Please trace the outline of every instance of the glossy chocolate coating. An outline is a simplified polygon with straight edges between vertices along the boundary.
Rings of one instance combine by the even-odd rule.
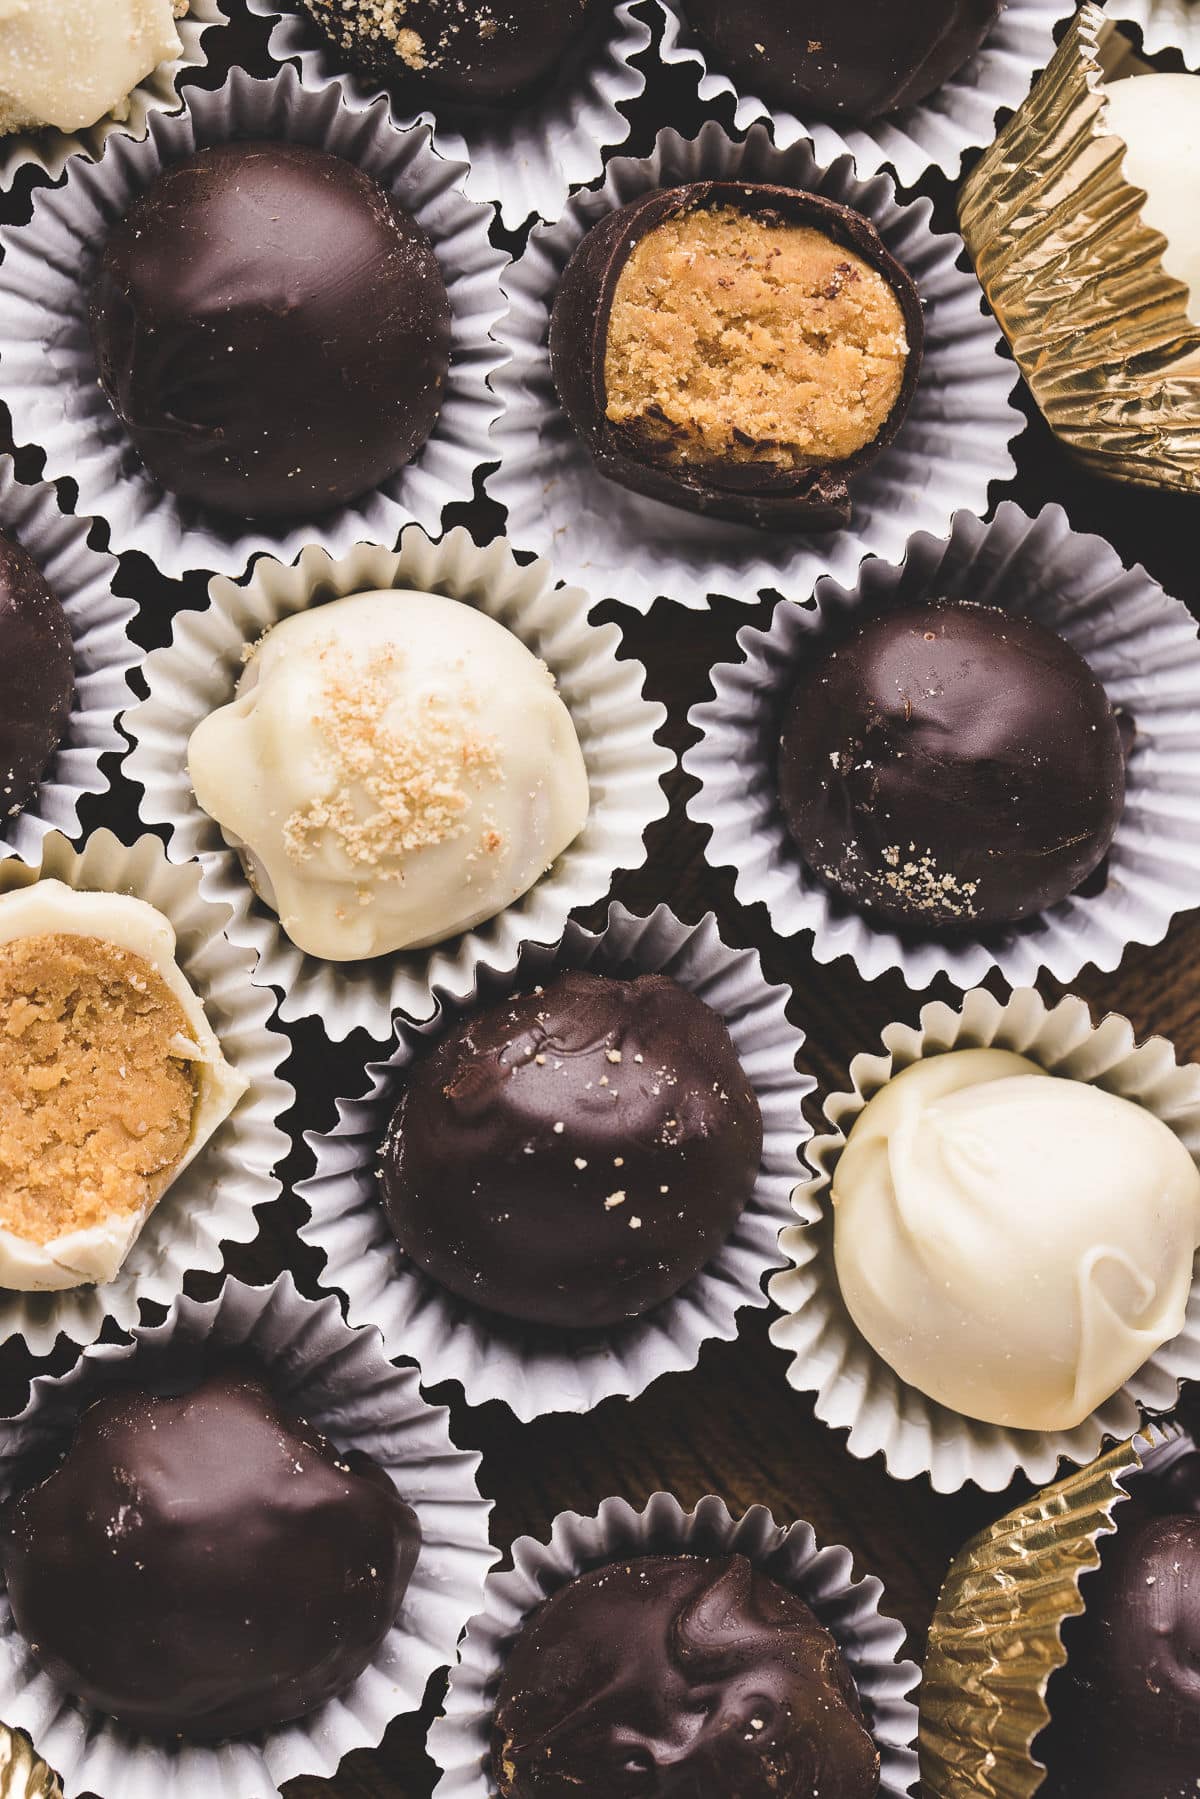
[[[344,1690],[366,1667],[396,1618],[420,1548],[420,1525],[382,1470],[363,1456],[341,1459],[313,1428],[284,1411],[260,1376],[228,1369],[180,1397],[160,1397],[132,1388],[112,1389],[81,1413],[73,1444],[56,1472],[5,1507],[0,1548],[14,1620],[54,1683],[137,1731],[208,1741],[269,1728],[306,1713]]]
[[[308,147],[282,143],[232,143],[208,149],[163,173],[110,234],[91,293],[91,329],[103,388],[146,465],[163,486],[200,505],[253,518],[288,517],[340,505],[377,486],[414,457],[435,426],[449,363],[451,313],[445,284],[426,234],[376,183],[352,164]]]
[[[350,63],[368,78],[397,90],[472,108],[503,107],[521,101],[543,85],[577,43],[592,17],[611,0],[402,0],[387,30],[380,29],[378,0],[302,0],[305,7]]]
[[[645,1312],[678,1291],[717,1253],[751,1196],[760,1165],[763,1132],[759,1106],[720,1017],[679,984],[657,974],[626,981],[571,970],[539,990],[462,1020],[410,1071],[383,1149],[382,1190],[389,1221],[403,1250],[439,1283],[472,1303],[521,1321],[572,1329],[609,1326]]]
[[[1124,803],[1124,755],[1117,718],[1100,682],[1066,641],[1027,618],[965,602],[930,601],[870,618],[803,671],[792,692],[783,722],[778,769],[780,797],[788,827],[809,868],[860,908],[892,924],[934,930],[976,929],[1027,918],[1072,893],[1106,856]]]
[[[980,46],[1002,9],[999,0],[795,0],[684,0],[685,11],[715,70],[728,73],[749,90],[807,116],[868,120],[924,100],[951,77]]]
[[[720,1559],[668,1555],[623,1561],[583,1576],[551,1597],[526,1623],[503,1669],[493,1726],[493,1771],[503,1799],[784,1799],[867,1799],[878,1791],[880,1757],[863,1719],[858,1693],[836,1643],[801,1599],[739,1556]]]
[[[553,305],[548,336],[552,373],[564,411],[604,476],[637,493],[692,511],[768,529],[831,530],[844,526],[850,518],[849,481],[892,442],[907,413],[918,381],[925,336],[920,294],[907,272],[891,257],[868,218],[815,194],[771,185],[710,181],[649,193],[601,219],[578,245],[565,269]],[[909,352],[901,394],[876,439],[841,464],[788,468],[762,463],[688,464],[665,461],[662,444],[607,418],[606,364],[609,322],[617,284],[637,242],[668,220],[697,209],[730,207],[774,221],[810,226],[855,253],[880,273],[897,296],[905,322]]]
[[[0,677],[0,815],[16,814],[34,792],[66,728],[74,694],[72,638],[64,610],[31,557],[13,540],[0,535],[0,662],[7,673]]]

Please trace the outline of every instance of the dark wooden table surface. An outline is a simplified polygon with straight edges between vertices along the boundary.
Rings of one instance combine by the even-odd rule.
[[[785,1381],[785,1356],[767,1341],[767,1313],[746,1314],[738,1342],[707,1347],[695,1372],[665,1378],[634,1403],[612,1400],[584,1418],[554,1417],[521,1426],[498,1404],[470,1411],[449,1388],[431,1395],[451,1406],[454,1440],[483,1452],[481,1487],[495,1501],[492,1540],[503,1550],[521,1533],[543,1534],[564,1507],[590,1512],[609,1494],[640,1503],[663,1487],[688,1504],[713,1491],[737,1509],[765,1502],[780,1520],[809,1519],[822,1540],[849,1545],[860,1572],[875,1572],[886,1584],[888,1609],[903,1621],[918,1660],[944,1569],[961,1542],[1017,1496],[936,1496],[924,1479],[903,1484],[890,1479],[879,1458],[858,1462]],[[613,896],[642,911],[665,898],[689,921],[716,910],[727,941],[759,950],[768,978],[791,986],[793,1016],[806,1032],[805,1063],[818,1082],[813,1119],[826,1092],[845,1085],[847,1064],[892,1019],[912,1020],[927,997],[954,997],[948,984],[915,996],[895,977],[866,985],[846,960],[821,968],[801,942],[777,941],[762,909],[736,905],[729,871],[715,872],[704,863],[705,833],[683,813],[689,783],[678,773],[670,780],[671,815],[650,831],[646,867],[617,881]],[[1051,501],[1065,506],[1076,529],[1106,535],[1128,563],[1139,561],[1172,593],[1196,609],[1200,500],[1159,496],[1099,482],[1073,467],[1022,394],[1028,424],[1016,446],[1017,479],[992,489],[992,502],[1012,497],[1032,513]],[[670,709],[663,739],[678,753],[691,743],[687,709],[709,694],[709,668],[731,655],[741,626],[766,622],[772,599],[753,608],[716,598],[704,609],[685,609],[661,599],[646,618],[605,600],[596,612],[622,626],[628,650],[649,669],[648,691]],[[1200,916],[1178,922],[1162,946],[1130,950],[1116,976],[1083,975],[1072,985],[1097,1011],[1118,1010],[1140,1034],[1168,1035],[1183,1057],[1200,1057]],[[298,1780],[288,1799],[428,1799],[436,1775],[423,1750],[425,1725],[441,1690],[434,1682],[423,1717],[398,1721],[379,1750],[351,1755],[334,1781]],[[361,1091],[370,1045],[354,1040],[332,1052],[314,1023],[291,1031],[294,1052],[284,1071],[299,1095],[286,1123],[294,1133],[329,1127],[335,1097]],[[318,1258],[299,1248],[294,1232],[303,1208],[290,1194],[262,1211],[259,1240],[229,1253],[231,1271],[258,1280],[291,1266],[306,1291],[317,1293]],[[205,604],[204,578],[166,584],[141,558],[129,557],[122,566],[121,584],[142,606],[136,633],[147,648],[166,640],[174,611]],[[633,108],[632,150],[644,150],[664,124],[692,131],[703,117],[687,81],[652,71],[646,97]],[[241,0],[226,0],[234,26],[209,38],[213,67],[200,79],[215,86],[232,60],[266,75],[265,28],[241,15]],[[92,807],[88,828],[106,822],[128,839],[137,834],[135,793],[114,770],[114,793]],[[0,1349],[0,1411],[19,1409],[33,1364],[19,1345]],[[447,522],[468,522],[481,539],[503,528],[503,513],[486,502],[448,512]],[[943,229],[953,226],[953,191],[937,178],[925,183]],[[309,1158],[300,1146],[284,1168],[289,1186],[308,1172]],[[16,196],[2,211],[5,219],[28,217],[28,197]],[[18,458],[26,479],[40,472],[35,450]],[[213,1276],[194,1282],[201,1297],[217,1286]],[[62,1344],[52,1368],[69,1365],[71,1352]],[[599,923],[602,906],[583,916]]]

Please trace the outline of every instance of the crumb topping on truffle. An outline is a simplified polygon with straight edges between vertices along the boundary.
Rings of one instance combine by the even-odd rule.
[[[910,349],[900,302],[881,272],[812,226],[789,223],[773,216],[719,207],[697,209],[668,220],[643,236],[623,266],[611,307],[605,365],[608,419],[634,430],[672,462],[766,463],[789,469],[843,462],[876,440],[901,394]]]
[[[396,717],[396,679],[405,658],[396,646],[377,646],[365,658],[348,661],[337,645],[329,645],[320,656],[324,678],[320,705],[311,722],[325,744],[334,788],[291,813],[284,827],[285,848],[294,862],[305,862],[328,832],[352,864],[390,880],[402,877],[401,857],[454,839],[466,832],[471,786],[503,778],[496,739],[468,723],[479,707],[479,696],[465,684],[454,697],[435,689],[424,693],[418,711]],[[485,820],[479,848],[492,854],[504,841],[491,819]]]
[[[419,30],[411,23],[410,0],[304,0],[309,12],[344,52],[359,50],[364,42],[382,53],[390,53],[415,74],[440,67],[453,55],[456,35],[470,24],[483,40],[495,35],[500,25],[488,0],[440,0],[444,20],[434,33]],[[423,0],[422,13],[425,18],[436,11],[439,0]]]
[[[184,1011],[156,969],[141,957],[100,939],[51,932],[0,946],[0,1227],[36,1244],[146,1210],[158,1196],[189,1145],[196,1094],[190,1058],[196,1051]]]

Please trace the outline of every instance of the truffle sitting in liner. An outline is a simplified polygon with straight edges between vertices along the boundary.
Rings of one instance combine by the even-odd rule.
[[[601,220],[580,243],[565,270],[553,306],[549,342],[553,375],[565,412],[604,475],[638,493],[695,511],[769,528],[833,530],[850,519],[849,482],[894,439],[917,385],[924,335],[920,297],[910,277],[889,255],[869,219],[815,194],[767,185],[705,182],[647,194]]]
[[[449,364],[451,317],[446,286],[426,233],[377,183],[349,162],[297,143],[220,144],[164,171],[117,225],[104,248],[91,299],[91,330],[102,386],[144,463],[165,488],[199,505],[253,518],[287,517],[342,505],[383,482],[415,457],[435,427]]]
[[[1119,721],[1100,681],[1068,642],[1026,617],[966,602],[932,601],[887,611],[859,625],[803,671],[792,692],[782,727],[778,772],[781,803],[788,828],[810,870],[866,912],[890,924],[943,932],[981,929],[1022,920],[1069,896],[1096,870],[1111,846],[1124,806],[1125,766]]]
[[[660,974],[627,981],[571,970],[541,989],[464,1019],[411,1068],[383,1149],[382,1186],[387,1215],[402,1249],[434,1279],[466,1300],[511,1318],[568,1329],[612,1326],[643,1313],[679,1291],[719,1249],[751,1197],[760,1166],[763,1127],[758,1103],[721,1018],[687,990]]]
[[[929,98],[979,47],[1001,11],[1001,0],[683,0],[687,16],[715,63],[770,100],[812,115],[868,120]]]
[[[303,0],[304,6],[335,45],[367,79],[384,83],[403,95],[428,96],[466,107],[501,107],[518,103],[544,84],[585,31],[591,17],[612,0]]]
[[[33,794],[66,728],[74,696],[73,648],[70,628],[61,604],[30,556],[16,543],[0,534],[0,649],[3,655],[3,674],[0,689],[0,817],[17,813]]]
[[[346,1689],[366,1667],[396,1619],[420,1549],[420,1525],[383,1470],[359,1453],[342,1459],[315,1429],[283,1408],[258,1374],[230,1370],[177,1397],[124,1387],[103,1394],[82,1412],[70,1450],[50,1477],[7,1502],[0,1531],[0,1557],[16,1626],[55,1684],[136,1731],[205,1741],[269,1729],[305,1714]]]
[[[834,1639],[800,1598],[739,1556],[715,1559],[679,1555],[628,1559],[583,1575],[553,1595],[527,1621],[503,1669],[493,1724],[492,1771],[503,1799],[778,1799],[870,1799],[879,1789],[880,1755],[868,1730],[854,1682]]]
[[[174,21],[187,13],[190,0],[14,0],[0,5],[0,133],[38,131],[48,126],[65,132],[85,130],[108,114],[119,120],[128,117],[130,93],[160,66],[179,58],[183,47]]]

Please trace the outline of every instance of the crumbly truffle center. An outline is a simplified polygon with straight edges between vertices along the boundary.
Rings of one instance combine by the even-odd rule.
[[[328,836],[353,866],[383,879],[402,878],[405,857],[459,837],[469,829],[473,793],[485,783],[497,784],[503,776],[496,742],[477,725],[478,697],[465,682],[453,696],[434,688],[422,694],[414,707],[400,703],[405,659],[396,647],[379,648],[364,658],[347,659],[342,649],[331,647],[322,653],[322,696],[313,723],[322,740],[332,781],[330,791],[291,813],[284,826],[284,844],[293,862],[304,863]],[[501,833],[485,818],[478,848],[492,853],[502,845]]]
[[[193,1068],[181,1051],[191,1035],[184,1011],[157,971],[142,958],[100,939],[56,933],[18,940],[0,947],[0,1226],[36,1244],[149,1208],[188,1147],[195,1097]]]
[[[620,274],[610,315],[605,370],[608,420],[633,430],[674,463],[763,463],[789,469],[842,462],[874,441],[900,397],[909,350],[901,305],[884,277],[861,258],[812,227],[725,207],[694,210],[667,221],[640,239]]]

